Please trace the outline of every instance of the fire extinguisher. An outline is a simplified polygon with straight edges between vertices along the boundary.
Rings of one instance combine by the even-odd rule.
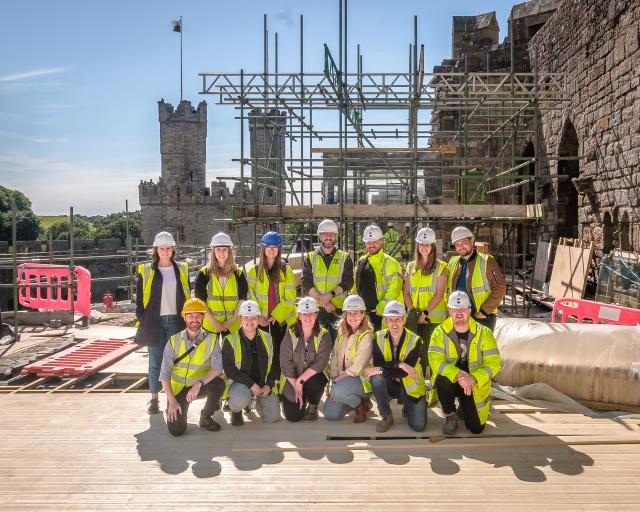
[[[109,290],[108,291],[104,293],[103,298],[103,302],[102,300],[105,310],[105,312],[112,312],[113,310],[113,297]]]

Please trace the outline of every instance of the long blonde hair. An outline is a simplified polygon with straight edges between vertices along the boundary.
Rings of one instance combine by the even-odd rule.
[[[236,270],[237,266],[235,262],[235,253],[232,247],[228,247],[229,251],[224,266],[221,268],[215,255],[215,247],[212,247],[210,252],[208,261],[206,267],[209,275],[215,275],[219,277],[227,277]]]
[[[437,248],[435,243],[430,244],[431,246],[431,250],[426,260],[423,260],[422,256],[419,251],[418,247],[418,243],[415,244],[414,261],[414,272],[421,270],[422,275],[428,275],[434,272],[436,266],[437,254]]]
[[[352,331],[351,326],[347,322],[346,317],[348,312],[343,312],[342,316],[337,323],[336,326],[339,336],[348,337],[355,333],[360,332],[366,330],[373,332],[373,327],[367,313],[363,311],[363,318],[359,327],[356,331]]]

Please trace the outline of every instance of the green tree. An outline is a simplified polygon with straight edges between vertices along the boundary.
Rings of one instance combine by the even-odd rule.
[[[85,220],[74,216],[74,239],[93,239],[93,228],[92,224]],[[69,220],[53,223],[47,231],[47,238],[50,234],[53,240],[69,240]]]
[[[94,222],[94,236],[95,240],[114,238],[119,238],[124,246],[126,243],[126,229],[127,221],[125,212],[119,212],[96,218]],[[129,234],[132,239],[141,237],[142,227],[142,211],[129,212]]]
[[[32,211],[31,201],[20,191],[9,189],[0,185],[0,240],[12,241],[12,199],[16,204],[16,228],[18,240],[34,240],[38,238],[41,230],[40,221]]]

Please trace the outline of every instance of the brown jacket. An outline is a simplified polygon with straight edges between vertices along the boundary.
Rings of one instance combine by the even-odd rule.
[[[488,313],[497,308],[502,301],[506,293],[506,282],[504,276],[495,259],[496,258],[490,257],[487,263],[487,276],[491,290],[491,294],[483,304],[476,304],[476,310],[482,309],[484,312]],[[475,252],[473,258],[467,267],[467,274],[466,278],[467,284],[467,290],[472,290],[471,281],[474,269],[478,259]],[[461,269],[459,261],[454,271],[452,281],[452,291],[457,290],[457,283]]]
[[[280,364],[281,370],[285,377],[296,378],[303,374],[306,369],[310,368],[319,373],[325,370],[328,365],[332,347],[331,339],[329,333],[325,332],[323,336],[319,338],[318,347],[318,352],[315,351],[315,345],[312,338],[308,340],[307,353],[307,360],[305,365],[305,343],[301,336],[298,341],[295,351],[293,349],[293,343],[289,328],[281,344],[280,351]],[[293,388],[287,379],[285,381],[283,392],[286,399],[292,402],[295,402],[295,394]]]

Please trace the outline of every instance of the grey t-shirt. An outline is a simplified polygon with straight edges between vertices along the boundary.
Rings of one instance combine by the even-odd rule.
[[[165,267],[159,266],[158,268],[162,275],[163,282],[162,287],[160,314],[161,316],[168,315],[177,315],[176,294],[176,288],[177,284],[174,267],[172,266]]]

